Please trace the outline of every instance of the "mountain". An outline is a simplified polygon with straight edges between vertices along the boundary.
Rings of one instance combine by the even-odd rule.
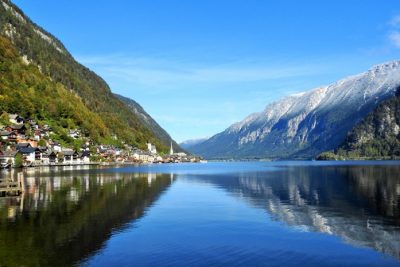
[[[0,0],[0,36],[2,63],[1,70],[2,74],[0,92],[2,111],[17,113],[51,125],[62,139],[66,128],[80,127],[86,135],[96,142],[110,143],[115,141],[112,137],[117,135],[119,142],[123,141],[144,149],[148,141],[154,143],[160,151],[168,151],[169,143],[159,139],[151,128],[143,124],[142,120],[128,106],[112,93],[109,87],[103,79],[87,68],[76,61],[58,39],[34,23],[17,7],[10,0]]]
[[[329,152],[319,155],[319,159],[339,159],[343,158],[350,159],[358,159],[362,158],[371,159],[383,159],[400,158],[400,88],[399,86],[395,96],[379,104],[376,109],[369,114],[358,124],[350,131],[345,140],[335,151],[335,153]]]
[[[150,129],[154,134],[162,143],[170,146],[171,142],[174,150],[178,152],[183,150],[159,124],[144,110],[142,106],[135,101],[129,98],[114,93],[115,96],[128,106],[131,111],[137,116],[143,125]]]
[[[198,139],[192,139],[184,141],[178,144],[181,146],[181,147],[187,150],[190,150],[190,148],[203,142],[207,140],[209,138],[202,138]]]
[[[344,141],[348,132],[381,102],[393,96],[400,83],[400,60],[375,66],[363,73],[343,79],[330,85],[317,88],[310,91],[289,96],[270,104],[261,112],[252,114],[240,122],[234,124],[224,131],[197,145],[191,147],[189,151],[207,158],[312,158],[324,151],[330,150],[337,147]]]

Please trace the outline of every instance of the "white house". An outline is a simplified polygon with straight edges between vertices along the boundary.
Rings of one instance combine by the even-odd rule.
[[[14,124],[23,124],[24,120],[19,115],[15,114],[9,114],[9,121]]]
[[[71,130],[69,131],[69,135],[71,138],[76,139],[80,138],[80,131],[76,129],[75,130]]]
[[[140,154],[144,153],[140,150],[136,149],[134,149],[131,156],[136,160],[140,160]]]
[[[6,164],[11,163],[11,165],[14,165],[15,163],[15,158],[18,152],[19,151],[5,151],[1,154],[0,155],[0,164],[3,165],[8,165]]]
[[[140,161],[144,162],[148,162],[152,163],[157,158],[151,152],[143,151],[139,149],[134,149],[133,153],[131,155],[134,159]]]
[[[39,130],[35,130],[34,135],[34,140],[39,141],[42,137],[41,132]]]
[[[6,131],[0,131],[0,136],[2,140],[8,140],[8,138],[11,133],[12,132]]]
[[[55,152],[61,152],[62,150],[62,149],[61,145],[57,142],[53,142],[51,145],[52,150]]]
[[[53,151],[47,151],[42,154],[42,164],[47,165],[55,164],[57,161],[57,154]]]
[[[75,152],[73,150],[69,150],[69,149],[67,150],[63,150],[62,153],[64,157],[63,159],[63,163],[66,164],[72,164],[74,161],[74,156]]]
[[[143,162],[152,163],[154,162],[155,158],[152,154],[148,153],[144,153],[139,155],[139,160]]]
[[[19,153],[21,153],[25,162],[28,163],[33,163],[35,162],[36,154],[36,150],[38,149],[31,147],[22,147],[18,149]]]

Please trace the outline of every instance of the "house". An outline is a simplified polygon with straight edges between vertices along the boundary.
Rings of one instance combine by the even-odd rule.
[[[23,147],[34,147],[34,148],[38,147],[38,142],[34,140],[30,139],[18,139],[17,142],[16,147],[18,151],[18,148]]]
[[[31,118],[26,119],[26,122],[28,122],[30,126],[34,129],[38,129],[38,126],[35,120]]]
[[[85,150],[86,151],[84,151],[79,154],[80,160],[80,162],[84,164],[89,163],[90,163],[90,152]]]
[[[56,152],[61,152],[62,148],[60,144],[57,142],[52,142],[50,145],[51,149]]]
[[[9,121],[14,124],[22,124],[24,123],[24,119],[18,115],[16,114],[9,114]]]
[[[149,163],[153,163],[155,159],[156,158],[152,155],[153,154],[149,152],[145,152],[140,154],[139,155],[139,160],[143,162]]]
[[[38,146],[37,148],[43,153],[44,153],[48,150],[47,147],[48,146]]]
[[[47,165],[51,165],[56,163],[57,161],[57,154],[53,151],[49,150],[42,153],[42,164]]]
[[[6,131],[0,131],[0,138],[3,140],[8,140],[11,133],[12,132]]]
[[[9,151],[5,151],[1,153],[0,154],[0,162],[1,166],[6,166],[10,163],[12,165],[16,164],[15,163],[15,160],[16,156],[18,153],[18,151],[13,151],[7,150]]]
[[[123,151],[120,149],[115,149],[117,148],[113,149],[111,153],[115,155],[116,156],[121,156]]]
[[[7,139],[9,143],[11,143],[15,144],[17,141],[18,136],[17,135],[15,132],[10,132],[9,136],[8,134],[8,139]]]
[[[28,148],[33,146],[28,142],[23,142],[25,143],[18,143],[16,146],[16,150],[18,150],[22,148]]]
[[[132,157],[133,158],[138,161],[140,160],[140,155],[144,153],[142,150],[136,148],[134,149],[133,150],[133,151],[131,155]]]
[[[42,129],[38,130],[40,131],[40,136],[42,137],[46,137],[44,136],[48,137],[50,136],[50,135],[49,131]]]
[[[39,130],[35,130],[34,133],[34,140],[39,141],[40,141],[40,140],[42,137],[41,131]]]
[[[187,155],[187,154],[183,152],[180,152],[173,154],[180,157],[186,157]]]
[[[25,141],[27,142],[33,147],[38,147],[38,141],[37,141],[33,139],[30,139],[30,138]]]
[[[82,151],[90,151],[90,149],[89,145],[85,144],[83,144],[80,149]]]
[[[72,150],[64,150],[63,152],[62,150],[63,158],[63,162],[66,164],[76,164],[80,163],[79,155],[76,151]]]
[[[7,127],[7,129],[12,131],[18,134],[23,134],[21,135],[25,134],[26,130],[27,130],[25,125],[23,124],[19,124],[17,125],[12,125]]]
[[[79,130],[69,130],[69,136],[74,139],[76,139],[80,138],[80,134]]]
[[[22,154],[23,158],[26,163],[34,163],[35,161],[36,156],[36,152],[37,148],[29,147],[21,147],[23,148],[19,148],[17,151]]]
[[[71,164],[72,162],[72,157],[74,153],[74,151],[72,150],[64,150],[63,152],[62,150],[63,159],[63,163],[67,164]]]
[[[42,157],[43,153],[40,149],[36,148],[35,155],[35,161],[41,163],[42,161]]]
[[[154,162],[162,163],[163,162],[163,158],[159,155],[157,155],[156,157],[155,155]]]
[[[73,155],[72,156],[72,163],[75,164],[79,164],[81,160],[80,156],[78,152],[74,151]]]

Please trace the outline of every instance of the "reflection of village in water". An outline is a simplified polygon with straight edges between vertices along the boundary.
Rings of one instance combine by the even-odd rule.
[[[175,179],[173,174],[139,173],[107,173],[89,166],[70,166],[70,167],[26,169],[23,173],[26,188],[20,196],[9,196],[0,198],[0,257],[4,266],[45,266],[70,265],[94,253],[102,247],[113,231],[117,231],[144,214],[146,210]],[[2,172],[2,177],[15,178],[21,174],[16,171]]]
[[[150,173],[136,173],[128,174],[116,173],[110,174],[99,172],[95,173],[95,180],[92,176],[93,174],[87,171],[96,169],[96,167],[84,166],[66,166],[55,169],[52,167],[47,167],[18,170],[4,171],[1,178],[13,181],[22,181],[23,189],[19,195],[12,192],[4,197],[0,197],[0,219],[6,218],[12,219],[25,210],[33,211],[37,211],[45,207],[54,200],[54,193],[63,190],[67,190],[66,197],[66,201],[78,203],[84,195],[92,189],[100,187],[106,184],[113,183],[120,181],[127,182],[132,179],[145,179],[149,186],[162,174]],[[173,182],[174,174],[169,174],[171,182]],[[118,193],[118,188],[115,184],[115,189],[114,194]],[[23,201],[29,197],[29,201]],[[82,170],[81,174],[76,172]]]

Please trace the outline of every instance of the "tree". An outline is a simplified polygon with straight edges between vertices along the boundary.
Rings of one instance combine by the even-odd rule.
[[[38,143],[39,146],[46,146],[46,141],[43,139],[41,139]]]
[[[22,154],[18,153],[17,154],[15,158],[15,162],[14,166],[17,168],[21,168],[23,165],[23,158]]]
[[[4,125],[2,126],[9,124],[9,117],[8,113],[4,112],[3,112],[0,117],[0,124]]]

